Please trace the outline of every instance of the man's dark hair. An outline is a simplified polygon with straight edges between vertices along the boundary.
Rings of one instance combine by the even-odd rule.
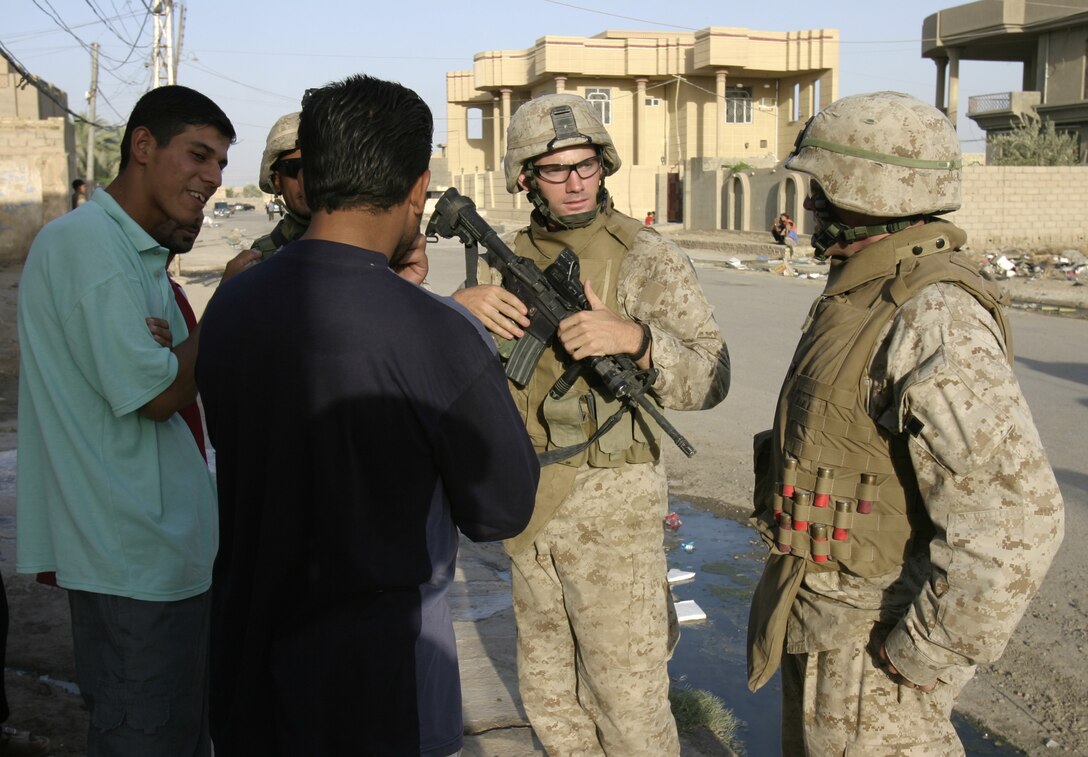
[[[303,100],[299,130],[299,144],[302,154],[306,200],[312,211],[331,211],[364,207],[376,210],[386,210],[404,202],[413,186],[429,165],[433,132],[433,121],[429,107],[415,92],[399,84],[365,76],[357,75],[308,92]]]
[[[81,187],[86,183],[84,180],[76,178],[71,184],[73,190],[77,190]]]
[[[171,85],[154,89],[142,96],[135,106],[129,118],[121,144],[119,171],[124,171],[129,159],[132,131],[141,126],[148,129],[159,146],[165,146],[175,136],[190,126],[212,126],[233,143],[236,137],[235,129],[227,116],[211,99],[196,91],[183,86]]]

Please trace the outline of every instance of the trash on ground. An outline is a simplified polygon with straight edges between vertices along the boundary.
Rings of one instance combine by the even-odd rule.
[[[739,270],[747,270],[747,268],[744,264],[739,258],[734,256],[728,259],[725,263],[731,268]]]
[[[678,622],[682,623],[703,620],[707,618],[706,614],[694,600],[684,600],[673,603],[676,613]]]
[[[688,541],[686,542],[681,542],[679,546],[682,550],[686,552],[691,553],[695,551],[695,546],[694,541]]]
[[[675,568],[670,568],[667,574],[667,581],[670,585],[693,580],[697,574],[692,571],[688,571]]]
[[[664,521],[665,526],[675,531],[682,526],[682,521],[676,512],[671,512],[665,516]]]

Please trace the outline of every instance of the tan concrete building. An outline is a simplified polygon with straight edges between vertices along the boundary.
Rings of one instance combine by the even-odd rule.
[[[70,206],[70,183],[74,173],[74,128],[66,113],[67,97],[62,91],[38,79],[36,87],[28,84],[16,65],[0,53],[0,262],[23,260],[33,238],[44,224],[67,211]]]
[[[1082,161],[1088,160],[1088,0],[1062,0],[1058,2],[1034,2],[1030,0],[981,0],[940,11],[927,17],[923,24],[922,56],[934,59],[937,67],[936,107],[944,109],[955,124],[960,90],[959,61],[978,60],[1018,62],[1023,65],[1022,90],[970,96],[967,113],[988,135],[1010,129],[1021,114],[1032,113],[1053,122],[1058,129],[1076,132],[1080,139]]]
[[[771,167],[787,156],[804,121],[838,97],[838,31],[830,29],[784,32],[755,31],[741,28],[711,27],[691,33],[610,30],[593,37],[545,36],[530,49],[484,51],[475,56],[473,70],[447,73],[448,144],[442,146],[451,182],[484,208],[518,210],[527,206],[523,195],[511,200],[503,187],[502,167],[507,123],[519,105],[539,95],[557,92],[580,94],[593,103],[615,142],[624,165],[607,183],[620,210],[640,218],[653,209],[660,221],[690,221],[693,210],[683,199],[691,192],[690,172],[696,170],[720,189],[730,168],[739,164]],[[715,207],[704,211],[721,217],[723,193],[717,190]]]

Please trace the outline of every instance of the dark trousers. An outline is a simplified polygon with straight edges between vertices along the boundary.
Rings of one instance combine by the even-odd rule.
[[[155,602],[81,591],[69,591],[77,681],[90,713],[87,757],[210,757],[208,721],[208,644],[210,609],[209,592],[174,602]]]

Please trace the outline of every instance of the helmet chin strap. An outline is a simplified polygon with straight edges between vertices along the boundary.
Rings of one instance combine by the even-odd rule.
[[[925,216],[920,216],[900,219],[883,224],[864,226],[849,226],[836,215],[833,207],[827,200],[821,189],[815,183],[810,191],[810,197],[813,203],[815,215],[819,218],[821,227],[819,232],[811,237],[815,252],[814,256],[821,261],[828,259],[828,249],[838,244],[846,245],[875,236],[885,234],[893,234],[909,227]]]

